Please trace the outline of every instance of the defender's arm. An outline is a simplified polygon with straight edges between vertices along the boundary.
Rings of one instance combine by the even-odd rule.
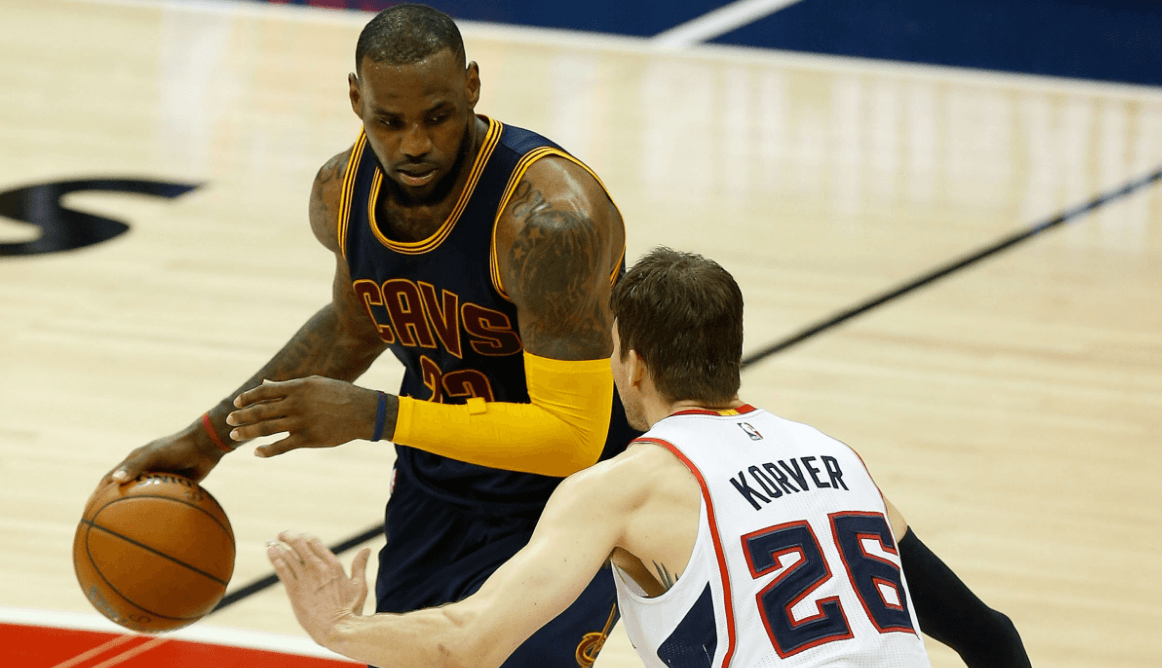
[[[898,539],[898,549],[920,628],[925,634],[955,650],[969,668],[1027,668],[1031,665],[1016,627],[1006,615],[991,608],[975,595],[959,577],[915,535],[898,509],[885,498],[889,520]]]
[[[365,586],[358,572],[349,580],[333,554],[316,541],[310,542],[302,537],[282,536],[286,546],[272,546],[267,552],[287,590],[298,621],[318,643],[355,660],[381,666],[449,667],[458,666],[494,667],[499,666],[527,638],[571,604],[578,597],[622,540],[627,522],[647,492],[638,472],[619,471],[616,458],[575,475],[561,483],[551,498],[528,545],[497,570],[475,594],[459,602],[437,608],[402,614],[359,615],[363,600],[358,591]],[[367,563],[362,554],[356,565]]]

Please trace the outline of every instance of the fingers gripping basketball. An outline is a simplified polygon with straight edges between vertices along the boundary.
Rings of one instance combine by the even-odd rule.
[[[126,485],[109,484],[99,488],[90,500],[76,531],[74,543],[74,566],[79,583],[90,602],[109,619],[134,631],[151,632],[171,630],[193,623],[211,611],[224,594],[233,570],[235,547],[233,533],[223,509],[210,494],[188,478],[168,473],[146,473]]]

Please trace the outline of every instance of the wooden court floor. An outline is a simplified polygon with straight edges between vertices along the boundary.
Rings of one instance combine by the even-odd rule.
[[[231,5],[4,0],[0,11],[0,190],[75,178],[145,178],[201,185],[175,200],[92,192],[69,195],[66,206],[126,221],[131,231],[103,244],[61,253],[0,259],[0,607],[92,613],[71,572],[70,545],[80,511],[97,480],[131,448],[185,425],[259,367],[329,296],[331,260],[310,234],[305,213],[310,183],[319,164],[351,143],[359,128],[346,100],[346,78],[363,15]],[[589,38],[465,25],[468,56],[480,64],[484,90],[479,112],[545,133],[601,173],[626,216],[630,261],[657,243],[704,253],[734,273],[746,296],[746,351],[753,354],[820,320],[1162,167],[1162,95],[1159,90],[718,48],[663,53],[631,40]],[[1158,186],[1147,186],[747,367],[742,398],[818,428],[854,446],[921,537],[984,599],[1014,618],[1036,666],[1148,668],[1162,664],[1162,565],[1162,195]],[[307,530],[334,544],[381,521],[392,454],[388,444],[354,443],[262,461],[244,448],[224,461],[205,483],[230,514],[238,540],[235,587],[269,574],[262,543],[281,529]],[[302,636],[278,587],[244,599],[200,624]],[[602,668],[641,665],[619,630],[596,665]],[[401,367],[385,357],[360,383],[391,390]],[[33,239],[36,229],[0,218],[0,244]],[[953,653],[929,641],[935,667],[962,665]]]

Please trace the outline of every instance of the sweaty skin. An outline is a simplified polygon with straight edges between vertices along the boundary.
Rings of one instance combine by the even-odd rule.
[[[504,284],[517,309],[520,333],[528,353],[559,360],[604,359],[611,349],[608,278],[619,264],[624,241],[623,221],[598,182],[578,164],[550,156],[532,164],[497,224],[497,253]],[[343,180],[351,149],[328,159],[315,178],[309,209],[311,227],[317,239],[336,256],[332,301],[315,314],[264,367],[208,412],[214,430],[227,444],[286,431],[286,438],[255,449],[256,456],[272,456],[302,447],[329,447],[372,436],[378,401],[376,391],[352,384],[387,347],[354,292],[336,230]],[[475,62],[462,69],[448,49],[417,63],[395,67],[365,59],[358,74],[349,75],[350,101],[391,184],[388,201],[381,212],[392,236],[405,241],[425,238],[445,220],[463,188],[484,133],[485,122],[474,114],[481,84]],[[206,434],[199,418],[179,432],[139,447],[105,476],[104,482],[131,480],[145,470],[171,470],[201,481],[225,454]],[[398,399],[388,394],[384,435],[394,433]]]

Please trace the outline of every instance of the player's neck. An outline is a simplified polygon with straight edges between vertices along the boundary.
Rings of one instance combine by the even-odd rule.
[[[395,181],[383,180],[389,194],[377,203],[387,224],[387,235],[397,241],[414,242],[429,238],[444,223],[467,186],[470,173],[479,153],[488,128],[488,122],[474,114],[468,126],[462,151],[458,157],[454,171],[445,176],[446,183],[437,196],[422,202],[409,201]]]
[[[651,397],[644,397],[643,406],[647,423],[652,427],[655,423],[675,413],[685,410],[697,409],[706,410],[720,410],[737,409],[745,404],[736,396],[725,402],[710,402],[698,400],[690,400],[670,401],[656,393]]]

